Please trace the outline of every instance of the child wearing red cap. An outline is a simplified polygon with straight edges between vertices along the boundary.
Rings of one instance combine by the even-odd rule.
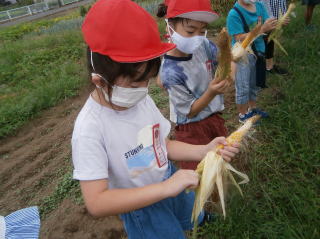
[[[149,79],[158,73],[160,66],[160,56],[176,46],[172,44],[161,42],[156,22],[148,13],[131,0],[99,0],[92,7],[85,18],[82,28],[84,38],[88,46],[88,53],[89,71],[93,73],[92,81],[96,87],[89,97],[76,119],[72,139],[72,157],[74,168],[73,177],[79,180],[84,200],[88,210],[92,215],[100,217],[120,214],[129,239],[179,239],[185,238],[184,231],[192,229],[191,215],[194,199],[194,193],[185,193],[184,189],[197,186],[199,181],[197,173],[192,170],[176,170],[168,159],[178,161],[182,160],[200,161],[208,151],[218,144],[225,144],[225,148],[220,151],[225,159],[230,161],[238,151],[238,145],[227,145],[224,138],[218,138],[205,145],[192,145],[167,139],[170,129],[170,123],[162,115],[148,94],[148,87]],[[203,221],[203,215],[200,215],[199,222]]]
[[[167,24],[167,30],[170,36],[170,41],[177,45],[177,48],[170,51],[164,56],[160,73],[161,82],[164,87],[169,92],[170,110],[170,120],[176,123],[175,132],[175,136],[176,140],[198,145],[206,144],[216,137],[227,135],[227,130],[224,124],[224,120],[221,116],[224,106],[223,94],[229,85],[226,80],[218,82],[214,79],[214,75],[217,64],[217,46],[206,38],[207,29],[207,24],[218,18],[218,15],[212,11],[210,1],[208,0],[170,0],[166,6],[160,5],[157,16],[160,17],[165,16]],[[180,167],[186,169],[195,169],[199,162],[179,162]]]

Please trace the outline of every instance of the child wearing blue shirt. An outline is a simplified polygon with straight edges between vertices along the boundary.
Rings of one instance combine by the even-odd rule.
[[[262,3],[257,2],[254,0],[238,0],[234,6],[230,11],[227,18],[227,28],[229,33],[232,37],[232,46],[238,41],[243,41],[248,33],[245,24],[245,22],[250,31],[260,20],[263,24],[261,30],[261,35],[255,40],[253,44],[254,45],[256,54],[249,54],[247,62],[243,61],[237,62],[237,70],[235,79],[236,87],[236,102],[239,115],[239,122],[244,122],[249,118],[256,114],[259,114],[263,117],[267,117],[268,114],[256,108],[257,95],[259,88],[257,85],[257,69],[256,65],[257,57],[263,57],[265,50],[265,43],[262,36],[263,34],[272,30],[276,27],[277,20],[273,18],[269,18],[268,14]]]

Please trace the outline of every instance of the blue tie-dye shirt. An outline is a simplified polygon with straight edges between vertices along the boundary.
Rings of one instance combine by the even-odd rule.
[[[210,41],[206,39],[198,49],[194,53],[194,54],[187,57],[176,57],[165,55],[162,64],[160,72],[160,78],[164,87],[168,90],[170,103],[170,119],[177,124],[184,124],[192,122],[196,122],[204,119],[214,113],[222,111],[224,108],[223,99],[223,95],[217,95],[202,111],[192,118],[187,117],[190,111],[192,104],[204,94],[208,87],[209,83],[213,78],[217,65],[217,47]]]

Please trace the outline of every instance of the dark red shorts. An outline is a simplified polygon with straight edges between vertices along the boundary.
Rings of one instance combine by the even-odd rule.
[[[187,143],[197,145],[202,145],[207,144],[217,137],[222,136],[227,136],[227,130],[224,125],[225,121],[220,115],[220,113],[215,113],[207,118],[197,122],[194,122],[181,125],[177,125],[175,128],[175,139]],[[181,169],[196,169],[198,162],[185,162],[183,161],[178,163]]]

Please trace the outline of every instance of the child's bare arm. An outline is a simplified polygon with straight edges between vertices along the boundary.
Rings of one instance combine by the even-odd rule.
[[[187,188],[192,188],[197,186],[199,181],[198,178],[198,174],[192,170],[179,170],[168,179],[160,183],[148,185],[143,187],[120,189],[112,189],[108,190],[108,180],[104,179],[100,180],[86,181],[80,181],[81,190],[83,195],[86,206],[90,214],[96,217],[101,217],[111,215],[115,215],[128,212],[148,206],[168,197],[174,197]]]
[[[277,19],[273,18],[268,18],[264,23],[262,26],[261,30],[261,34],[263,34],[271,31],[276,28],[277,24]]]
[[[273,18],[268,18],[264,23],[261,28],[261,30],[260,34],[263,34],[269,32],[275,28],[277,24],[277,19]],[[249,33],[241,33],[243,34],[238,34],[234,35],[235,40],[241,42],[246,38]]]
[[[235,81],[237,69],[237,65],[233,60],[231,63],[231,77],[233,81]]]
[[[164,89],[160,76],[159,74],[156,79],[156,84],[160,87]]]
[[[216,95],[223,94],[228,87],[229,85],[227,80],[224,80],[218,83],[214,80],[210,82],[208,88],[200,98],[195,101],[194,102],[191,107],[189,114],[187,116],[188,118],[192,118],[194,117],[206,107],[208,106],[208,105]]]
[[[171,140],[167,140],[167,144],[168,158],[175,161],[200,161],[204,158],[208,151],[213,150],[216,146],[221,144],[226,146],[219,151],[219,152],[224,159],[229,162],[239,151],[239,144],[231,145],[227,145],[225,137],[217,137],[208,144],[206,145],[194,145],[178,141]]]

